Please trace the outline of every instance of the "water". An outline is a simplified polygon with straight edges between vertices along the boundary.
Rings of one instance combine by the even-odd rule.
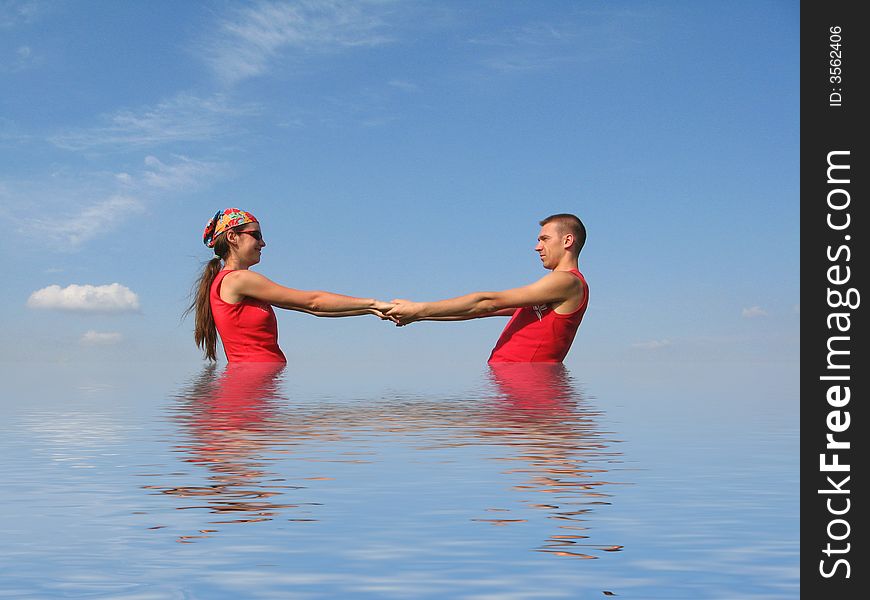
[[[112,367],[72,365],[6,366],[0,462],[3,475],[0,523],[0,597],[21,598],[561,598],[794,598],[799,595],[798,400],[782,381],[793,374],[764,368],[657,368],[622,366],[623,376],[582,375],[563,367],[491,369],[483,365],[397,369],[288,368]]]

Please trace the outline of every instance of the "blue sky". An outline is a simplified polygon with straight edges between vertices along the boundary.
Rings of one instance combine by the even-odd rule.
[[[267,244],[258,271],[287,286],[393,299],[433,300],[479,289],[503,289],[529,283],[544,274],[533,249],[540,219],[555,212],[574,212],[586,222],[590,237],[579,261],[592,289],[589,309],[566,364],[797,362],[799,338],[799,7],[797,2],[434,2],[416,1],[200,2],[64,2],[0,0],[0,208],[6,216],[0,247],[7,266],[0,297],[5,335],[0,361],[200,361],[188,321],[180,321],[191,283],[210,253],[201,243],[201,228],[216,210],[235,205],[260,217]],[[332,365],[348,361],[484,361],[505,320],[392,327],[373,318],[323,319],[284,311],[279,314],[281,344],[290,360]]]

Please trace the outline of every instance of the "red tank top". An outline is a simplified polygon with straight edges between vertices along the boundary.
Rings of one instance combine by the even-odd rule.
[[[583,282],[584,290],[580,305],[573,313],[559,314],[547,305],[524,307],[517,309],[503,331],[492,352],[488,362],[548,362],[557,363],[563,361],[569,350],[588,304],[588,287],[584,278],[577,269],[569,271]]]
[[[247,297],[235,304],[227,303],[220,298],[221,281],[234,270],[221,270],[212,283],[210,290],[210,304],[213,316],[228,362],[286,362],[286,358],[277,343],[278,337],[277,320],[271,304]]]

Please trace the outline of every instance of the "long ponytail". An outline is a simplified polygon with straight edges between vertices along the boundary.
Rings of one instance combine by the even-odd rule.
[[[229,249],[225,236],[221,236],[216,241],[214,245],[215,256],[206,263],[200,276],[195,282],[191,292],[192,301],[182,316],[186,316],[193,311],[195,318],[194,338],[197,346],[203,350],[206,360],[217,361],[216,349],[218,336],[210,303],[210,292],[212,284],[217,275],[221,270],[221,258],[226,259]]]

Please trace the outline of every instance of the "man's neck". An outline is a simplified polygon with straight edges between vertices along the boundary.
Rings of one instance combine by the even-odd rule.
[[[578,270],[578,257],[573,257],[565,256],[553,270],[554,271],[565,271]]]

